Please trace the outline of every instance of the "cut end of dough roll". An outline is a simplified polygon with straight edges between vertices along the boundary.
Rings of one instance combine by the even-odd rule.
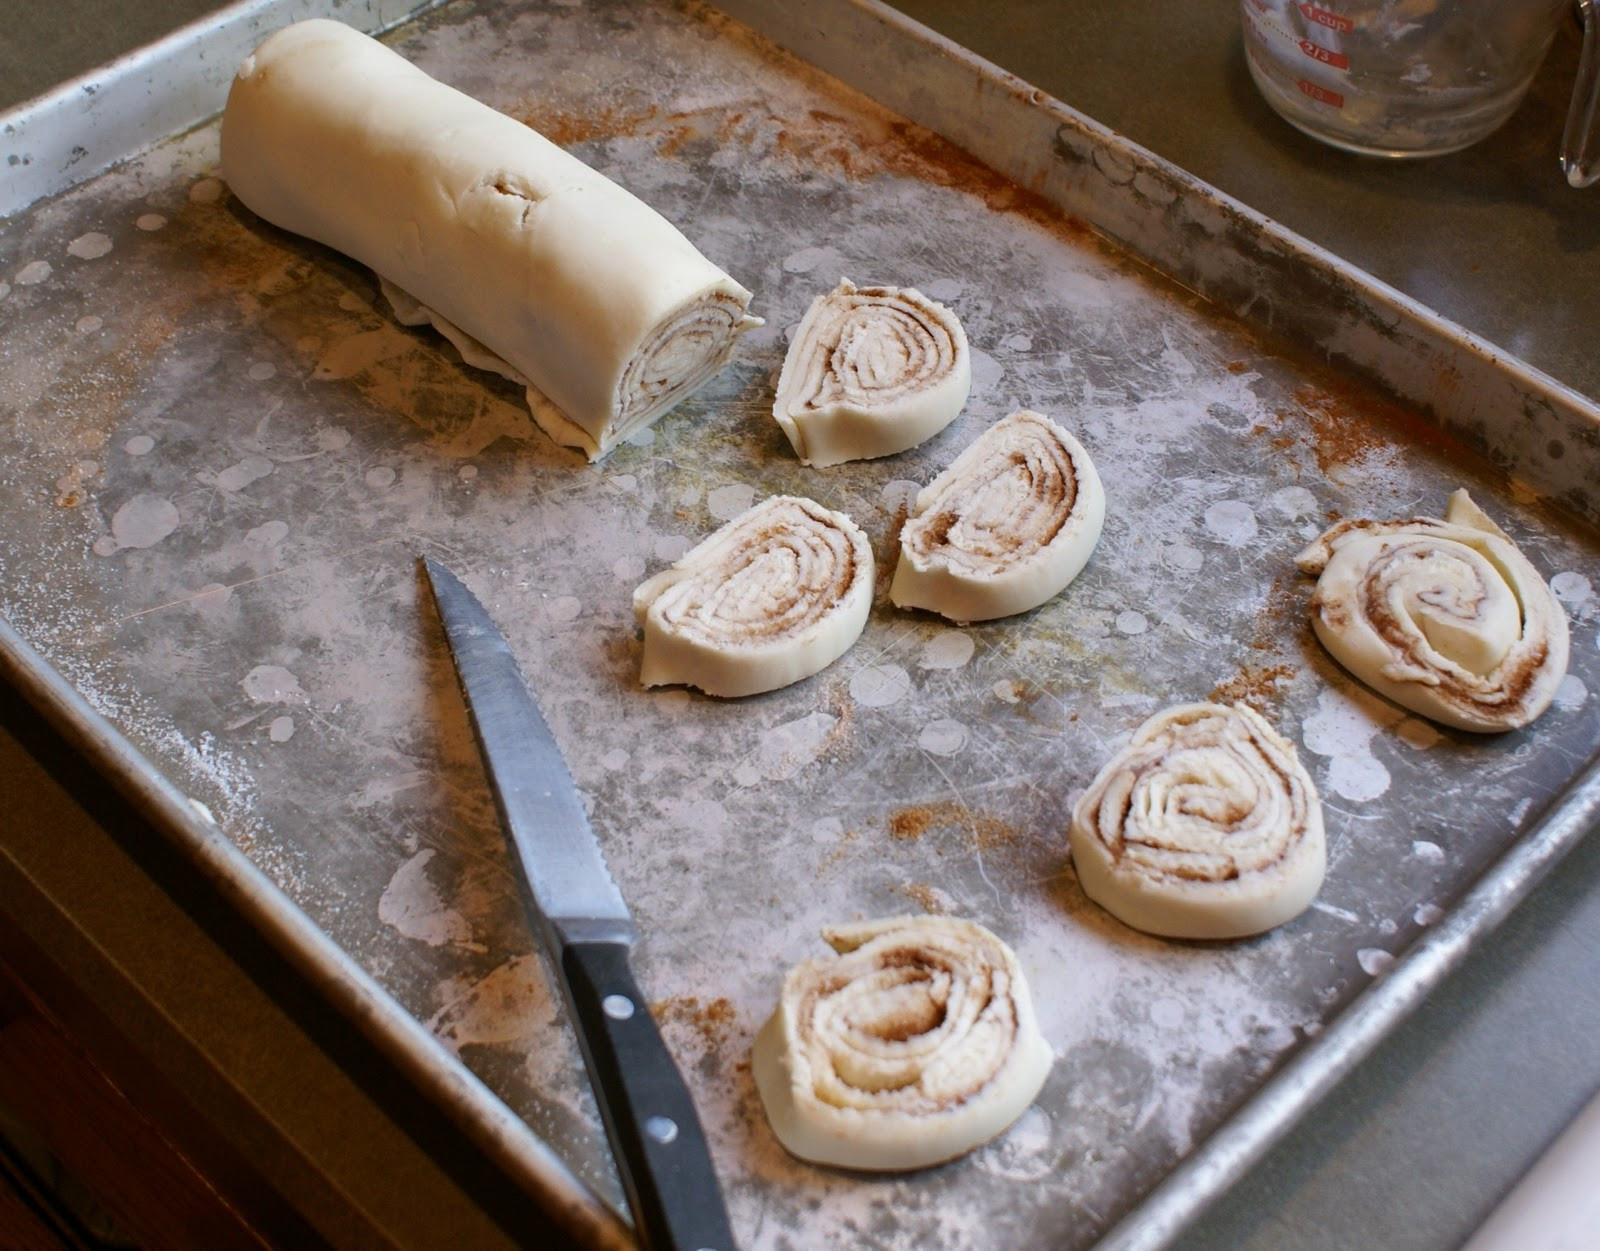
[[[381,43],[337,21],[310,18],[270,35],[239,67],[222,121],[222,165],[231,189],[248,208],[277,226],[319,240],[378,273],[401,321],[433,324],[461,350],[464,360],[526,384],[547,402],[530,405],[550,436],[597,458],[668,411],[723,368],[743,332],[761,322],[747,314],[751,293],[704,257],[677,228],[634,196],[521,123],[433,79]]]
[[[971,386],[970,353],[964,330],[954,312],[913,288],[859,287],[843,278],[837,288],[814,299],[794,335],[780,374],[773,411],[802,464],[819,467],[891,455],[916,446],[951,423],[964,406]]]
[[[1004,1132],[1034,1102],[1054,1059],[1038,1028],[1025,979],[1012,949],[975,922],[936,916],[909,916],[839,926],[823,932],[837,956],[800,962],[786,974],[776,1011],[756,1036],[752,1068],[764,1109],[777,1138],[792,1155],[815,1163],[860,1170],[903,1171],[927,1167],[959,1157]]]
[[[776,689],[817,673],[845,653],[860,634],[870,613],[875,565],[867,537],[850,518],[802,497],[773,496],[726,524],[670,567],[638,586],[633,597],[634,612],[644,631],[641,681],[644,686],[687,684],[715,696],[738,697]]]
[[[919,493],[901,533],[900,556],[890,588],[890,600],[898,606],[929,609],[957,622],[989,620],[1037,608],[1064,589],[1083,570],[1099,540],[1107,505],[1100,478],[1085,448],[1071,435],[1044,415],[1024,409],[994,424]]]
[[[1191,939],[1233,939],[1259,933],[1291,920],[1312,903],[1325,876],[1326,850],[1320,799],[1292,744],[1248,706],[1203,703],[1174,706],[1146,720],[1123,750],[1107,762],[1073,810],[1068,846],[1084,894],[1129,926],[1157,936]]]
[[[1312,626],[1323,646],[1351,675],[1400,706],[1449,726],[1482,734],[1525,727],[1548,709],[1566,672],[1571,641],[1565,611],[1549,585],[1504,532],[1462,489],[1451,495],[1445,519],[1421,518],[1391,521],[1347,520],[1330,528],[1295,558],[1299,568],[1318,579],[1311,602]]]

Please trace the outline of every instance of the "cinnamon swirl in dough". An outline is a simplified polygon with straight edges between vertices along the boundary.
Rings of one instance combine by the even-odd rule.
[[[802,463],[816,468],[908,450],[944,428],[961,411],[970,390],[970,352],[963,328],[953,311],[911,288],[859,287],[843,279],[834,290],[814,299],[794,336],[781,370],[773,412]]]
[[[863,630],[871,607],[874,578],[873,552],[865,535],[848,517],[801,497],[773,496],[728,523],[671,566],[637,587],[632,604],[644,631],[642,685],[686,684],[716,696],[735,697],[776,689],[816,673],[845,653]]]
[[[1248,706],[1199,703],[1176,706],[1146,720],[1126,747],[1104,766],[1074,809],[1068,836],[1073,862],[1084,893],[1126,924],[1151,934],[1190,939],[1226,939],[1255,934],[1290,920],[1310,905],[1324,878],[1326,856],[1320,798],[1291,743]]]
[[[1038,1029],[1023,973],[1011,948],[974,922],[935,916],[912,916],[835,926],[822,931],[836,957],[802,961],[787,973],[776,1010],[755,1039],[752,1070],[771,1127],[786,1149],[804,1160],[847,1168],[883,1171],[912,1170],[952,1159],[1003,1133],[1033,1103],[1054,1058]]]
[[[222,119],[222,171],[243,204],[275,225],[331,246],[376,271],[403,321],[429,321],[461,348],[464,358],[541,392],[559,414],[529,395],[534,416],[556,441],[581,448],[592,460],[654,420],[721,370],[741,333],[760,322],[746,315],[751,294],[701,254],[677,229],[644,203],[524,125],[428,76],[379,42],[334,20],[312,19],[289,25],[267,38],[239,68]]]
[[[1100,478],[1087,452],[1074,437],[1041,413],[1024,410],[995,423],[918,494],[901,534],[900,556],[890,588],[890,600],[900,607],[927,608],[958,622],[989,620],[1035,608],[1063,590],[1084,567],[1099,539],[1107,505]]]
[[[1567,669],[1570,636],[1564,610],[1547,582],[1463,488],[1452,493],[1444,520],[1425,518],[1386,522],[1351,520],[1333,526],[1295,558],[1300,569],[1319,578],[1311,601],[1312,625],[1323,646],[1356,678],[1401,706],[1449,726],[1476,732],[1502,731],[1528,725],[1548,708]]]

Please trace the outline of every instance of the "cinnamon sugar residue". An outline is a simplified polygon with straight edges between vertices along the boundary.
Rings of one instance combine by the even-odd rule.
[[[937,893],[930,884],[922,882],[903,883],[899,888],[901,892],[925,913],[935,914],[943,911]]]
[[[696,1031],[709,1050],[717,1048],[729,1038],[736,1024],[737,1014],[732,1002],[723,996],[703,1002],[698,996],[683,996],[660,1001],[651,1006],[652,1015],[662,1024],[673,1023],[686,1025]]]
[[[1236,676],[1217,685],[1207,697],[1210,701],[1222,704],[1245,703],[1260,711],[1277,698],[1283,685],[1292,680],[1296,672],[1295,666],[1286,664],[1267,666],[1245,665]]]
[[[850,847],[858,838],[858,831],[851,829],[846,829],[840,836],[837,844],[823,855],[819,861],[817,871],[819,875],[823,874],[843,859],[847,854]]]
[[[1326,475],[1337,468],[1359,463],[1394,445],[1373,420],[1370,404],[1361,393],[1353,388],[1324,388],[1305,386],[1292,393],[1310,425],[1313,452],[1320,470]]]
[[[1014,843],[1018,838],[1018,833],[999,819],[974,813],[963,805],[953,801],[939,801],[900,809],[889,816],[888,829],[892,839],[913,842],[935,828],[961,828],[971,833],[981,849]]]
[[[1041,224],[1085,230],[1043,196],[1023,188],[934,132],[904,119],[887,114],[847,116],[812,107],[802,115],[773,114],[760,102],[745,99],[689,111],[667,111],[649,104],[571,112],[542,102],[511,113],[562,148],[623,137],[647,139],[664,156],[677,156],[696,143],[720,150],[741,149],[787,161],[804,174],[830,173],[855,182],[882,176],[900,176],[973,193],[992,210],[1014,212]]]
[[[1300,387],[1291,394],[1310,427],[1311,449],[1324,476],[1339,468],[1364,462],[1372,455],[1401,448],[1444,448],[1459,456],[1461,446],[1431,421],[1351,382],[1329,381]],[[1278,413],[1280,421],[1298,415],[1296,411]]]
[[[512,115],[563,148],[621,137],[651,136],[663,152],[678,152],[690,139],[703,134],[712,137],[719,129],[731,132],[743,118],[743,112],[724,110],[709,110],[704,113],[676,112],[668,113],[654,106],[632,108],[598,107],[577,112],[564,110],[552,105],[512,111]]]

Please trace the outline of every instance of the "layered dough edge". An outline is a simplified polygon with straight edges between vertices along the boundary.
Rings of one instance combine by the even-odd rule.
[[[900,535],[900,555],[888,593],[896,606],[931,610],[958,622],[986,621],[1026,611],[1047,602],[1073,581],[1087,564],[1102,532],[1106,510],[1105,491],[1089,454],[1071,434],[1043,414],[1023,409],[992,425],[918,493]]]
[[[833,926],[822,932],[835,956],[801,961],[787,972],[775,1011],[756,1036],[752,1060],[757,1089],[774,1134],[791,1154],[811,1162],[859,1170],[898,1171],[927,1167],[962,1155],[1006,1131],[1034,1100],[1047,1078],[1054,1057],[1037,1024],[1027,983],[1012,949],[976,922],[938,916],[908,916]]]
[[[868,538],[849,517],[801,496],[771,496],[720,528],[667,569],[646,580],[634,591],[633,612],[644,630],[640,682],[646,686],[687,684],[715,696],[738,697],[776,689],[817,673],[845,653],[864,629],[871,608],[875,566]]]
[[[1483,512],[1463,488],[1450,496],[1445,517],[1387,521],[1351,520],[1333,526],[1295,558],[1301,570],[1318,578],[1311,602],[1311,623],[1320,642],[1341,665],[1364,684],[1403,707],[1449,726],[1482,734],[1529,725],[1549,707],[1566,672],[1571,644],[1564,609],[1547,582],[1504,531]]]
[[[1106,762],[1073,810],[1068,839],[1073,864],[1085,895],[1129,926],[1157,936],[1192,939],[1230,939],[1256,934],[1287,922],[1308,907],[1321,887],[1327,862],[1320,798],[1293,745],[1247,704],[1194,703],[1174,706],[1151,717],[1137,729],[1128,745]]]

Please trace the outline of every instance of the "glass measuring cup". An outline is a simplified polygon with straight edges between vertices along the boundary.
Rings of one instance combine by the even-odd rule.
[[[1586,186],[1600,178],[1595,116],[1600,89],[1600,15],[1593,0],[1240,0],[1245,53],[1251,74],[1268,103],[1288,121],[1314,137],[1350,151],[1392,157],[1421,157],[1456,151],[1480,140],[1507,120],[1525,94],[1560,25],[1576,9],[1583,26],[1583,52],[1561,145],[1561,162],[1571,185]]]

